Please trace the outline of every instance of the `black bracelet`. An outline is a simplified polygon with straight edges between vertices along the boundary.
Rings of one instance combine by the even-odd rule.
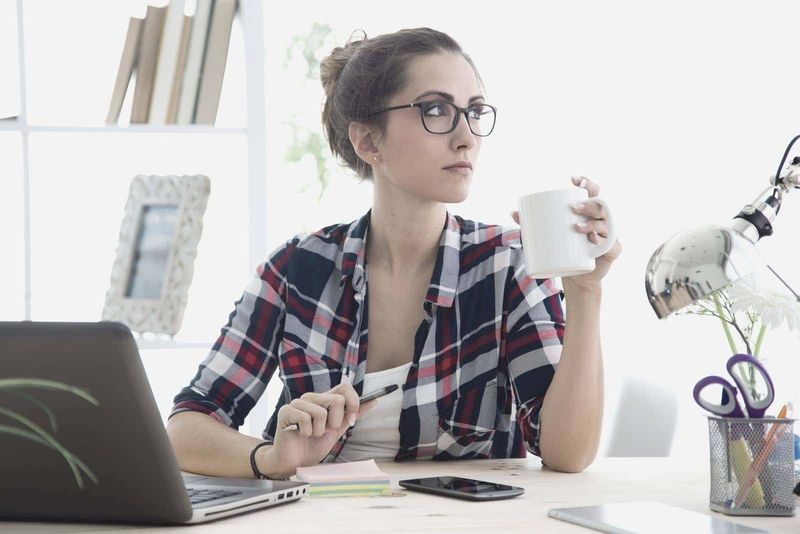
[[[253,473],[256,479],[268,479],[268,477],[259,471],[255,460],[255,456],[258,449],[266,445],[272,445],[271,442],[264,441],[253,448],[250,454],[250,462]]]

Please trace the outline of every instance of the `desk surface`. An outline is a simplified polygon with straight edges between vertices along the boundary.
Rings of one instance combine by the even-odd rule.
[[[733,517],[715,513],[708,510],[709,476],[702,463],[688,466],[667,458],[601,458],[583,473],[565,474],[543,469],[537,457],[524,459],[441,462],[381,463],[381,468],[390,475],[394,496],[338,498],[305,498],[298,502],[233,517],[202,525],[177,527],[181,532],[230,534],[280,532],[323,534],[329,532],[365,533],[430,533],[447,532],[470,533],[504,533],[561,532],[588,533],[593,531],[546,517],[550,508],[643,500],[656,501],[720,517],[735,522],[779,533],[800,532],[800,517]],[[507,500],[477,503],[407,491],[397,485],[400,479],[440,475],[455,475],[521,486],[527,490],[523,496]],[[31,534],[45,531],[65,534],[136,531],[145,528],[149,534],[173,529],[169,527],[142,527],[118,525],[52,524],[25,522],[0,522],[0,532],[7,534]]]

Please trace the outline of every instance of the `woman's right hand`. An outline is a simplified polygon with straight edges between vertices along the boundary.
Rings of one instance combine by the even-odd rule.
[[[296,467],[316,465],[324,459],[338,440],[357,419],[374,407],[377,399],[360,405],[357,393],[349,382],[344,381],[325,393],[307,393],[285,405],[279,410],[276,434],[273,446],[266,451],[259,469],[265,473],[287,477],[295,474]],[[299,430],[282,431],[291,424],[298,424]]]

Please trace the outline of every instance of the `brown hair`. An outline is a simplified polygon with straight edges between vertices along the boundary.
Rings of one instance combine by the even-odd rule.
[[[322,61],[320,67],[320,77],[326,96],[322,114],[323,129],[333,154],[344,160],[345,165],[353,170],[363,179],[372,178],[372,167],[358,157],[350,141],[348,131],[350,123],[356,121],[375,126],[381,134],[385,132],[386,115],[382,113],[365,120],[365,115],[386,106],[389,99],[404,86],[408,78],[407,67],[411,60],[419,57],[442,52],[460,53],[474,69],[480,84],[480,77],[470,57],[463,52],[459,44],[447,34],[428,28],[404,29],[368,40],[365,31],[363,39],[352,41],[352,35],[344,47],[335,47],[329,56]]]

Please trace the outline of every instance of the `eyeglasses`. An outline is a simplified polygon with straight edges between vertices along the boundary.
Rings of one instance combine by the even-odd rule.
[[[454,131],[462,114],[465,116],[470,130],[475,136],[486,137],[492,133],[496,119],[496,107],[484,103],[471,105],[466,108],[461,108],[449,102],[437,101],[427,101],[390,107],[369,113],[364,117],[367,118],[388,111],[415,107],[419,109],[422,122],[427,132],[434,134],[446,134]]]

